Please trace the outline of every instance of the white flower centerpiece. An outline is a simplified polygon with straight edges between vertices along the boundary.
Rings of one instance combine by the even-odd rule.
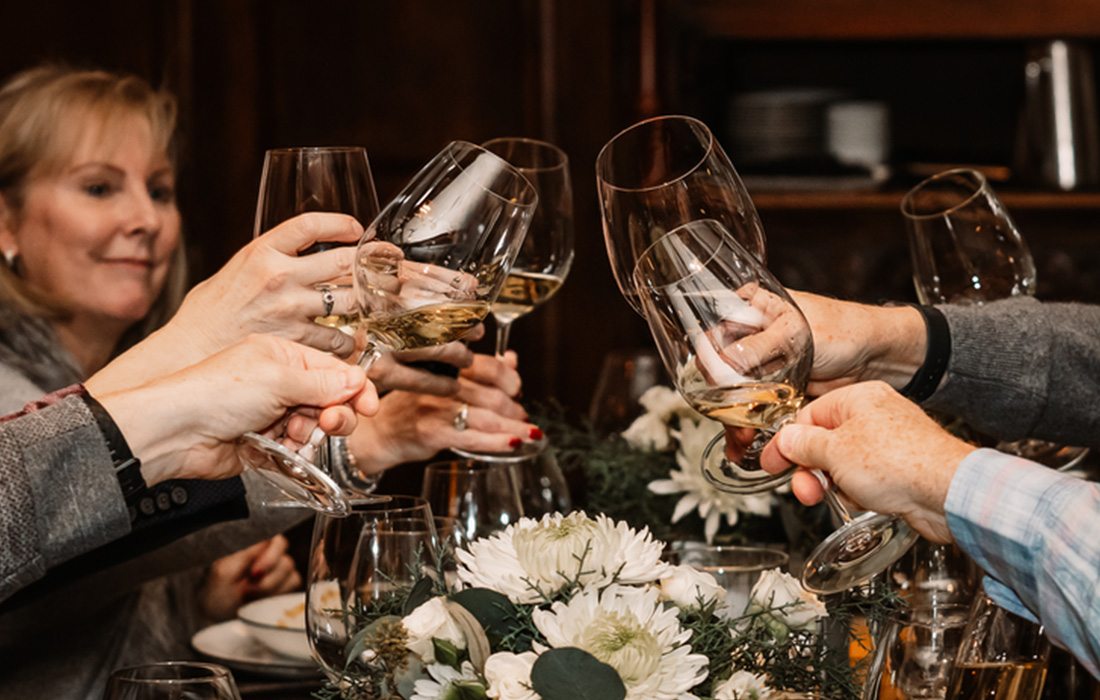
[[[814,597],[796,591],[798,584],[786,574],[771,571],[744,611],[725,611],[724,592],[710,574],[664,563],[660,557],[664,545],[648,533],[604,517],[576,513],[521,520],[502,532],[471,542],[457,552],[457,583],[449,590],[441,576],[436,592],[425,599],[410,589],[406,613],[383,628],[367,619],[376,649],[355,647],[345,673],[356,674],[333,686],[329,698],[355,687],[357,697],[384,697],[408,700],[691,700],[695,698],[767,698],[772,680],[766,670],[738,668],[737,658],[762,658],[760,653],[744,646],[745,639],[784,659],[798,658],[787,648],[792,638],[812,636],[816,621],[827,614]],[[378,672],[379,684],[371,685],[371,672]],[[812,668],[813,658],[800,663]]]

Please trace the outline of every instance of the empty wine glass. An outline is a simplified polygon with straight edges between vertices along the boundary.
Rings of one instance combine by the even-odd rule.
[[[299,214],[310,212],[336,212],[353,216],[365,227],[376,217],[379,207],[366,150],[361,147],[294,147],[268,150],[265,155],[258,197],[254,228],[254,238]],[[270,469],[274,465],[263,450],[280,450],[278,443],[256,433],[248,433],[241,440],[258,446],[260,450],[246,449],[247,462],[281,489],[291,500],[265,503],[269,506],[298,506],[304,502],[319,510],[340,510],[348,497],[364,498],[373,490],[373,482],[363,479],[347,458],[346,438],[329,436],[318,458],[317,468],[307,461],[296,464],[309,482],[304,488],[301,480],[281,469]],[[337,312],[315,318],[317,323],[352,333],[354,328],[354,312]],[[318,285],[318,291],[352,296],[352,280],[351,276]],[[318,242],[301,253],[308,254],[324,251],[342,243]]]
[[[792,420],[802,404],[813,356],[812,336],[806,319],[784,288],[717,220],[703,220],[687,223],[659,239],[640,255],[634,275],[643,311],[664,363],[682,397],[696,410],[728,427],[713,438],[702,457],[701,472],[718,489],[734,493],[756,493],[788,481],[795,467],[773,476],[759,469],[759,454],[780,426]],[[817,472],[825,487],[826,504],[844,524],[812,552],[803,570],[803,586],[816,593],[840,592],[884,570],[907,550],[918,535],[898,517],[868,512],[853,520],[822,473]],[[736,457],[737,465],[714,452],[725,438],[726,452]]]
[[[1051,646],[1043,633],[1042,626],[1018,616],[998,606],[988,595],[980,594],[972,605],[948,685],[947,697],[957,700],[985,700],[989,698],[1011,698],[1015,700],[1039,700],[1044,685]]]
[[[641,312],[632,276],[638,255],[664,234],[692,220],[709,218],[720,221],[737,241],[762,262],[765,258],[764,233],[754,206],[738,175],[711,131],[699,120],[685,116],[661,116],[639,122],[618,133],[600,150],[596,165],[598,189],[605,241],[614,276],[623,295],[636,311]]]
[[[429,464],[425,467],[421,495],[429,504],[434,512],[453,519],[469,540],[487,536],[505,529],[525,515],[520,495],[520,480],[513,463],[503,462],[485,462],[473,460],[456,460]]]
[[[221,665],[195,662],[163,662],[118,669],[111,673],[104,696],[105,700],[241,700],[238,690],[230,671]]]
[[[355,320],[359,344],[364,348],[358,362],[366,371],[383,352],[436,346],[458,339],[484,319],[497,296],[519,248],[538,199],[531,183],[506,161],[474,144],[456,141],[449,144],[425,166],[367,228],[357,248],[354,287],[359,313]],[[328,476],[314,466],[313,459],[325,436],[318,428],[301,450],[293,451],[274,441],[252,441],[251,460],[312,488],[311,475],[318,481]],[[325,505],[328,512],[347,512],[347,502],[331,497]]]
[[[672,545],[680,563],[711,574],[726,591],[725,600],[730,616],[737,617],[746,611],[753,588],[765,570],[779,568],[786,569],[790,556],[782,551],[759,547],[710,545],[700,542],[682,542]]]
[[[573,205],[570,174],[567,155],[554,144],[532,139],[511,137],[493,139],[482,144],[483,148],[504,158],[531,182],[538,194],[538,205],[533,214],[526,236],[498,297],[492,306],[492,312],[497,324],[496,355],[503,355],[508,346],[509,332],[513,322],[549,300],[562,285],[570,270],[574,258]]]
[[[916,700],[941,700],[945,698],[955,658],[961,643],[965,626],[969,618],[970,605],[938,604],[939,605],[910,607],[900,619],[891,621],[877,642],[864,694],[864,699],[890,697],[887,690],[900,691],[900,697]]]
[[[441,555],[441,546],[429,505],[421,498],[394,495],[387,503],[353,503],[351,513],[344,518],[318,513],[313,531],[306,591],[306,629],[313,655],[331,682],[340,686],[351,696],[377,697],[382,683],[394,689],[408,666],[405,645],[392,643],[391,634],[405,639],[403,630],[396,629],[401,618],[433,595],[446,592]]]
[[[1028,246],[1006,210],[982,173],[969,169],[952,169],[927,178],[907,193],[900,206],[907,226],[914,281],[918,298],[924,304],[979,304],[1013,296],[1034,295],[1036,287],[1036,268]],[[1088,448],[1063,446],[1036,438],[999,442],[997,449],[1061,470],[1071,469],[1085,457]]]

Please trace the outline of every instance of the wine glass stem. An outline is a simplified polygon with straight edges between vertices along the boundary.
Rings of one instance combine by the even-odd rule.
[[[298,450],[298,454],[312,462],[323,441],[329,437],[318,424],[312,431],[307,444]],[[368,340],[366,346],[356,363],[367,373],[373,365],[382,355],[382,348],[372,340]]]
[[[812,470],[812,474],[816,477],[821,484],[824,490],[824,498],[825,502],[832,514],[844,524],[850,523],[853,519],[849,511],[840,501],[836,493],[835,486],[823,471],[819,470]]]
[[[495,354],[498,358],[503,356],[508,347],[510,331],[512,321],[504,322],[497,321],[496,341],[496,347]]]

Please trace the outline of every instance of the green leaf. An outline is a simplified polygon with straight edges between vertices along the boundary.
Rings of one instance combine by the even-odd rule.
[[[450,687],[450,692],[444,695],[444,700],[487,700],[486,688],[477,681],[457,681]]]
[[[495,591],[483,588],[469,588],[451,595],[451,599],[467,610],[481,624],[492,647],[496,648],[500,641],[511,631],[518,614],[515,607],[507,597]]]
[[[444,664],[458,670],[460,666],[460,650],[452,643],[444,639],[433,638],[432,640],[434,651],[434,655],[437,663]]]
[[[540,655],[532,667],[531,676],[532,687],[543,700],[624,700],[626,693],[625,686],[616,671],[587,652],[578,648],[567,647],[549,650]]]
[[[402,615],[407,616],[418,607],[433,597],[432,594],[433,583],[430,578],[425,577],[417,581],[410,591],[402,607]]]

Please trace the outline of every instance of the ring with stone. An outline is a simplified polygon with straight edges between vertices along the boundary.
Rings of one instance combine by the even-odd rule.
[[[456,431],[462,431],[466,430],[468,426],[469,406],[467,403],[462,403],[452,422],[453,426]]]
[[[324,289],[321,293],[324,311],[322,316],[331,316],[336,300],[332,290],[328,289]]]

